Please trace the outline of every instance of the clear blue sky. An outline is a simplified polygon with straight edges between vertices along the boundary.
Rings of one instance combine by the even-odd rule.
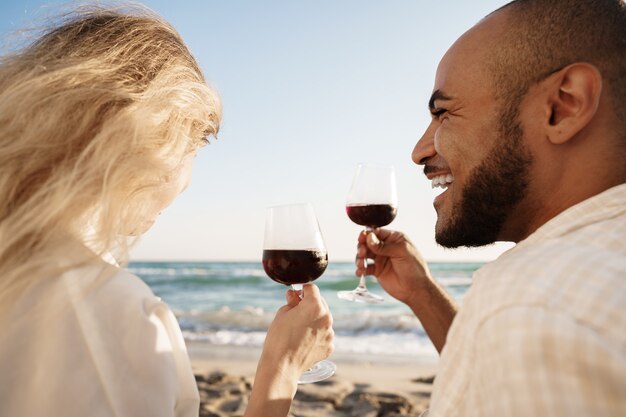
[[[437,63],[455,39],[486,15],[509,0],[428,2],[416,0],[272,1],[155,1],[141,2],[163,16],[178,29],[224,102],[224,117],[219,139],[201,151],[196,161],[192,186],[171,206],[133,252],[133,259],[161,260],[260,260],[266,206],[307,200],[315,206],[331,260],[353,260],[359,227],[349,221],[343,207],[357,162],[391,163],[397,168],[399,205],[398,218],[388,227],[404,231],[430,261],[490,260],[512,245],[498,244],[481,250],[444,250],[434,243],[435,212],[431,202],[435,195],[420,169],[410,159],[411,150],[428,123],[427,101],[431,92]],[[58,11],[61,2],[13,0],[0,4],[0,34],[4,36]]]

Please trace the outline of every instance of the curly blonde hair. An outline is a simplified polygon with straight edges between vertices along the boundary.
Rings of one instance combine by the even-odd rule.
[[[132,240],[126,232],[146,215],[152,194],[168,183],[185,157],[207,143],[207,136],[217,134],[221,117],[221,100],[208,85],[197,63],[175,29],[157,15],[143,8],[110,9],[92,8],[70,13],[25,49],[0,57],[0,305],[27,285],[36,271],[52,263],[72,237],[85,237],[85,230],[90,230],[90,246],[102,253],[115,247],[125,260]]]

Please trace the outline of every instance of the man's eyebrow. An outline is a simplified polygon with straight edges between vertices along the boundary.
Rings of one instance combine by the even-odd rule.
[[[429,109],[432,111],[435,107],[435,101],[440,100],[451,100],[451,97],[447,96],[441,92],[441,90],[437,89],[439,90],[434,91],[430,98],[429,102],[428,103]]]

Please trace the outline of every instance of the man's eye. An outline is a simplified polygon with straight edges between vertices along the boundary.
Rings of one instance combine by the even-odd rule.
[[[431,111],[432,116],[436,118],[438,118],[444,114],[448,111],[445,109],[439,108]]]

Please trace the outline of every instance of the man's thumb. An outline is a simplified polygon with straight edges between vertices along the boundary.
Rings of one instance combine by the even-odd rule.
[[[367,245],[370,250],[375,254],[380,255],[386,255],[387,249],[383,241],[382,241],[373,233],[369,233],[367,237]]]

